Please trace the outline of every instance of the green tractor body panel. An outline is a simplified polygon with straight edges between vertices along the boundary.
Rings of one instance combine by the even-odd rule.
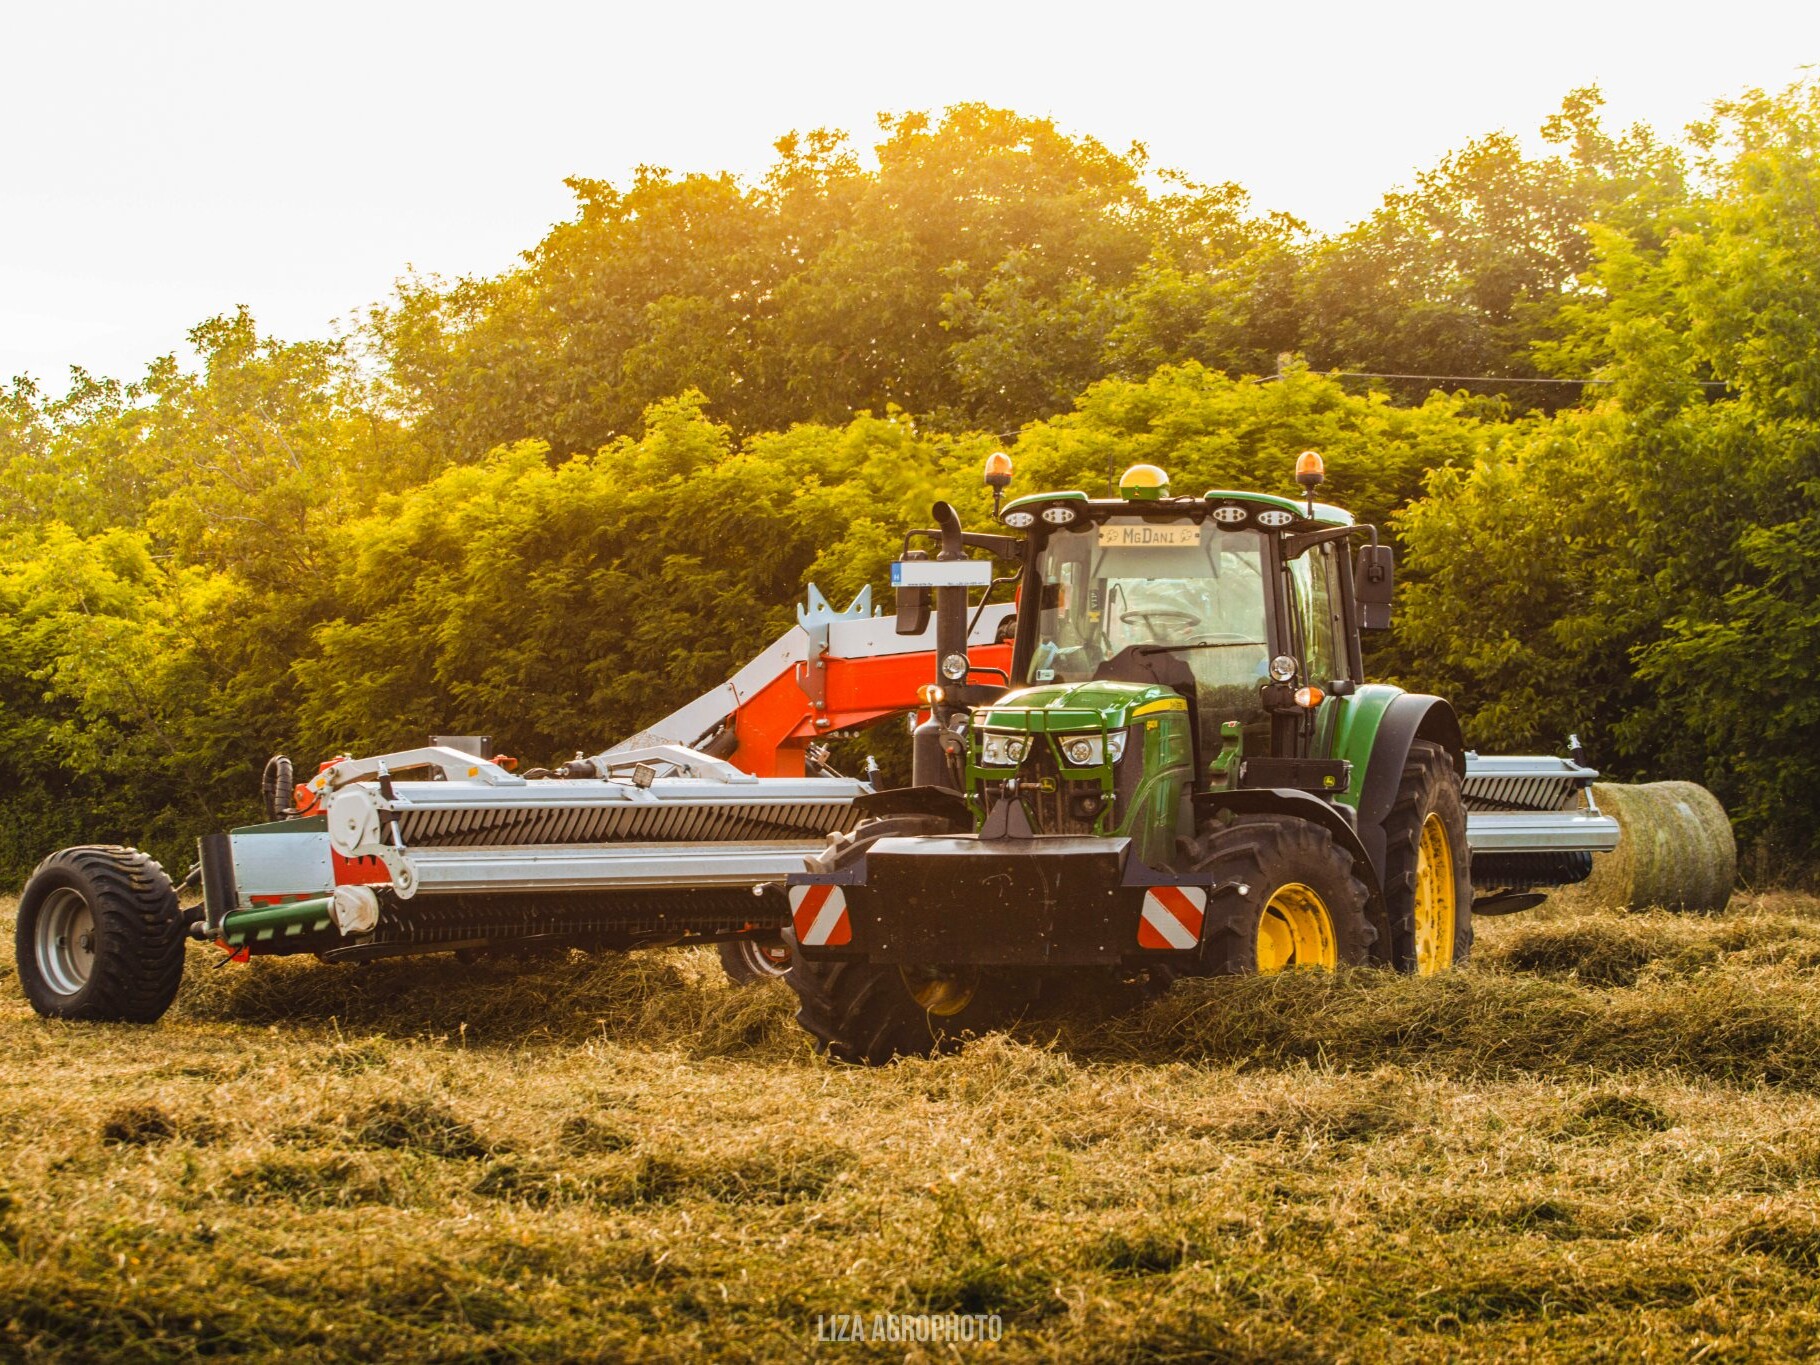
[[[1097,680],[1073,684],[1046,684],[1015,690],[976,712],[973,723],[979,728],[1059,733],[1105,728],[1122,729],[1130,723],[1133,712],[1153,703],[1177,697],[1171,689],[1160,685]]]
[[[1002,510],[1001,516],[1017,510],[1037,508],[1043,505],[1063,502],[1084,503],[1089,500],[1085,493],[1077,490],[1066,490],[1024,495],[1009,501]]]
[[[1362,684],[1351,696],[1326,698],[1318,714],[1315,747],[1319,756],[1344,760],[1351,764],[1351,782],[1344,792],[1336,794],[1336,800],[1355,809],[1359,807],[1366,775],[1382,721],[1391,704],[1404,693],[1400,688],[1385,684]]]
[[[1154,684],[1094,681],[1072,684],[1050,684],[1015,690],[974,713],[965,787],[978,824],[985,820],[989,799],[1018,799],[1032,829],[1046,834],[1129,838],[1139,858],[1166,862],[1172,850],[1184,793],[1192,782],[1194,755],[1186,702],[1170,688]]]

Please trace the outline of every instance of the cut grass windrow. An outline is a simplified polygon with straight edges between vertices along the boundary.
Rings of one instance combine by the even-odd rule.
[[[1376,973],[1192,982],[1147,1007],[1051,1006],[956,1056],[867,1071],[820,1062],[797,1035],[785,989],[731,990],[708,954],[690,953],[466,967],[433,960],[352,970],[285,962],[213,971],[199,953],[177,1010],[158,1028],[57,1026],[31,1017],[7,978],[0,988],[0,1359],[174,1361],[204,1355],[292,1360],[952,1359],[945,1346],[818,1340],[817,1317],[895,1313],[997,1313],[1005,1331],[993,1357],[1093,1360],[1791,1359],[1820,1350],[1820,990],[1811,979],[1820,905],[1781,897],[1707,917],[1570,915],[1486,925],[1478,962],[1453,977],[1404,981]]]

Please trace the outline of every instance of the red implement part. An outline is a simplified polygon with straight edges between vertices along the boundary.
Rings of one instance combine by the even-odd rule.
[[[760,777],[803,775],[805,750],[812,741],[919,709],[918,689],[936,678],[936,657],[930,651],[851,658],[825,655],[825,710],[817,711],[793,672],[784,671],[740,705],[732,720],[738,746],[726,759],[736,767]],[[1010,670],[1012,644],[974,645],[969,654],[975,669]]]

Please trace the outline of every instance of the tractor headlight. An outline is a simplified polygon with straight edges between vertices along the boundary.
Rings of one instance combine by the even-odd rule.
[[[1296,677],[1297,663],[1293,656],[1279,655],[1270,660],[1269,671],[1271,678],[1278,683],[1288,683]]]
[[[1079,736],[1062,740],[1061,746],[1064,757],[1072,764],[1078,766],[1097,766],[1102,763],[1102,736],[1095,734]],[[1126,739],[1125,731],[1118,731],[1106,738],[1106,752],[1110,754],[1110,762],[1117,763],[1123,755]]]
[[[992,733],[988,732],[981,737],[980,756],[980,765],[984,767],[1015,767],[1022,761],[1028,750],[1028,740],[1024,735]]]
[[[965,655],[957,653],[948,654],[942,661],[941,674],[951,682],[960,682],[967,677],[969,670],[969,661]]]

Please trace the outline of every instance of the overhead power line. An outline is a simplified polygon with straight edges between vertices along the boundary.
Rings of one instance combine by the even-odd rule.
[[[1576,379],[1567,378],[1478,376],[1340,371],[1322,371],[1310,369],[1308,373],[1330,377],[1353,377],[1392,380],[1412,380],[1454,383],[1527,384],[1552,385],[1609,385],[1620,381],[1600,378]],[[1726,381],[1690,381],[1698,387],[1728,388]],[[1280,372],[1265,378],[1278,380],[1283,377]]]

